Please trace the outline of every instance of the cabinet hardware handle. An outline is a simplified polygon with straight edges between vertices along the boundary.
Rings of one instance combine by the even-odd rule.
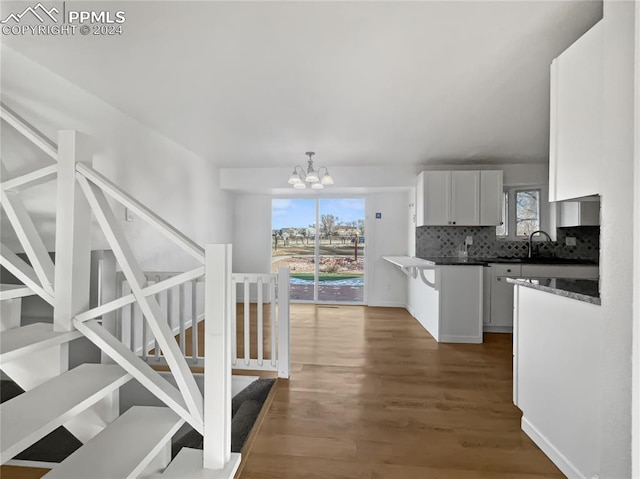
[[[502,278],[497,278],[497,281],[502,281]]]
[[[507,269],[507,272],[511,272],[511,269]]]
[[[453,224],[456,224],[455,220],[454,222],[453,220]]]

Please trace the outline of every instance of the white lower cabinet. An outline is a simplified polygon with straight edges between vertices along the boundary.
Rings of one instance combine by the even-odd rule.
[[[518,264],[491,264],[489,268],[490,272],[490,300],[489,317],[484,329],[489,332],[511,332],[513,324],[513,285],[506,281],[506,277],[520,277],[522,265]]]
[[[536,278],[563,278],[586,279],[599,279],[599,268],[595,265],[562,265],[540,264],[511,264],[491,263],[484,274],[485,282],[485,302],[488,301],[488,308],[485,303],[485,309],[484,331],[489,332],[513,332],[513,311],[514,307],[513,292],[513,285],[505,280],[509,277]]]

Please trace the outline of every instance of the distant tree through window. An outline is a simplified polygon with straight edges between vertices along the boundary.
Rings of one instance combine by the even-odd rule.
[[[496,227],[496,236],[500,238],[509,239],[522,239],[526,238],[535,231],[541,229],[542,225],[541,217],[542,193],[542,188],[537,186],[524,187],[523,186],[506,188],[504,192],[503,201],[502,224]]]
[[[540,190],[516,191],[516,236],[520,237],[524,236],[528,236],[535,231],[540,229]]]

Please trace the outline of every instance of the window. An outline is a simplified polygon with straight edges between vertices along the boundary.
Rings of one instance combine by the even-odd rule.
[[[540,189],[535,190],[515,191],[516,201],[515,216],[516,236],[519,237],[528,236],[535,231],[540,230]]]
[[[542,228],[542,205],[544,200],[543,191],[543,187],[532,186],[530,187],[514,187],[506,188],[504,192],[504,196],[502,218],[502,224],[496,227],[496,236],[505,239],[527,239],[531,233]]]

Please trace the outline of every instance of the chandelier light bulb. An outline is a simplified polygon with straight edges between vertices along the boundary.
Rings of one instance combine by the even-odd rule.
[[[328,169],[324,166],[319,167],[317,170],[314,168],[313,161],[314,152],[306,152],[305,154],[308,156],[306,172],[302,166],[296,166],[288,180],[288,184],[292,185],[295,189],[305,189],[308,185],[314,189],[323,189],[325,186],[329,186],[334,184],[333,178],[329,175]],[[321,173],[324,169],[324,174]]]

